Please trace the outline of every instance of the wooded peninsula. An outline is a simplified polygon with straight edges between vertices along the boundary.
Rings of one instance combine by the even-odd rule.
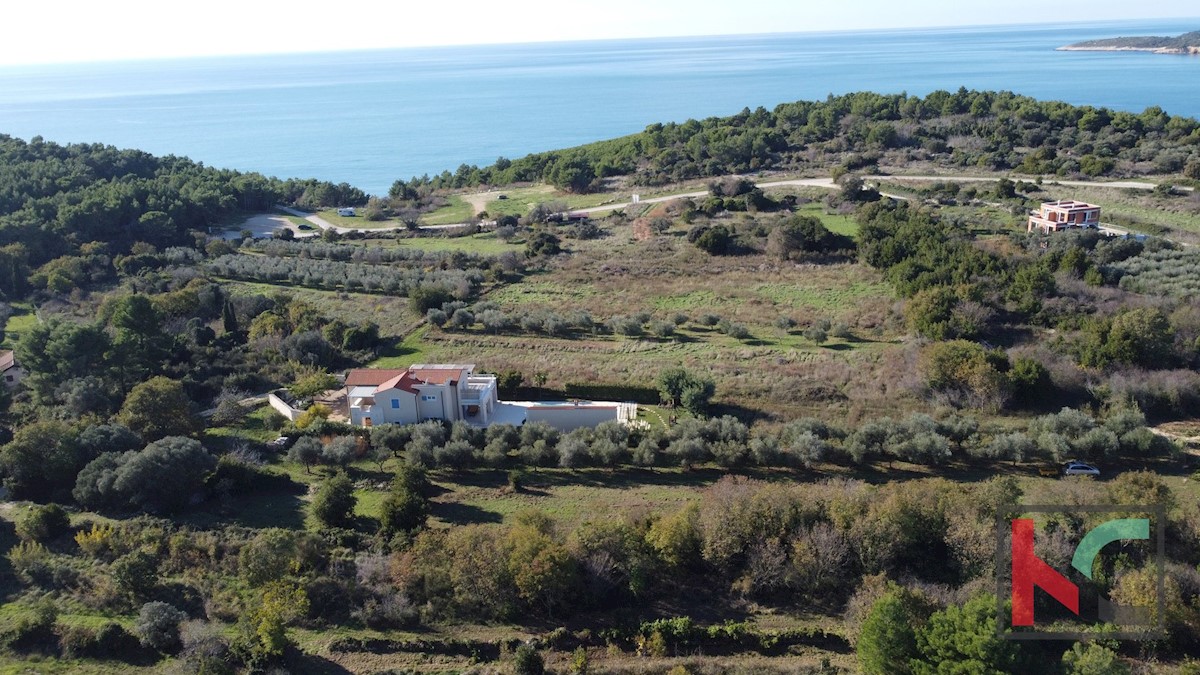
[[[1081,42],[1058,48],[1063,51],[1143,51],[1164,54],[1200,54],[1200,31],[1193,31],[1177,37],[1149,36],[1122,37]]]

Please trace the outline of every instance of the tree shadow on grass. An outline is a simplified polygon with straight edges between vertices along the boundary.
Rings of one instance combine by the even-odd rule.
[[[828,344],[822,345],[823,349],[834,351],[849,351],[854,349],[854,345],[847,343],[835,343],[833,344]]]
[[[318,675],[335,675],[348,674],[352,672],[346,668],[322,656],[306,653],[291,648],[287,654],[284,664],[290,672],[303,673],[310,673]]]
[[[0,556],[0,598],[6,597],[8,593],[18,591],[21,586],[7,555]],[[15,527],[13,523],[4,519],[0,519],[0,551],[10,551],[18,542],[18,538],[15,532]]]
[[[726,403],[710,405],[709,414],[714,417],[720,417],[726,415],[730,415],[738,419],[745,424],[750,425],[757,421],[770,419],[770,415],[762,411]]]
[[[379,350],[376,357],[377,359],[390,358],[402,358],[417,353],[418,349],[410,347],[404,345],[404,339],[400,338],[391,344]]]
[[[501,514],[486,510],[477,506],[455,502],[447,503],[436,503],[431,504],[431,515],[447,523],[454,525],[501,523],[504,519]]]
[[[231,523],[251,528],[262,528],[275,527],[291,529],[303,529],[305,522],[304,503],[298,494],[280,491],[249,495],[238,498],[233,505],[235,515],[227,520]]]

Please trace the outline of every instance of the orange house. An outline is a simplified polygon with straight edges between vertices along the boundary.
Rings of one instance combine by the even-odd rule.
[[[1028,220],[1027,233],[1037,230],[1048,233],[1071,228],[1097,228],[1100,223],[1100,206],[1072,200],[1061,200],[1059,201],[1043,203],[1038,211],[1031,212]]]

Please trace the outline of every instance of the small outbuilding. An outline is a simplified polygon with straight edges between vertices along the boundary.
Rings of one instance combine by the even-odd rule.
[[[4,385],[11,388],[15,386],[24,378],[25,374],[24,370],[18,366],[15,360],[15,356],[13,350],[0,350],[0,372],[3,376]]]

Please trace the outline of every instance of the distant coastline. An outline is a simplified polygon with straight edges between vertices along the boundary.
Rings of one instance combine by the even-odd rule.
[[[1146,36],[1113,38],[1080,42],[1057,48],[1060,51],[1139,51],[1160,54],[1189,55],[1200,55],[1200,31],[1195,31],[1176,37]]]

